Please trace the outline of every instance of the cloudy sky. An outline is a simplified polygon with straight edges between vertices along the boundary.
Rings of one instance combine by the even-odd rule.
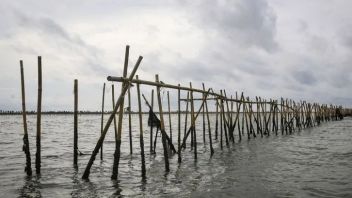
[[[125,45],[130,45],[130,65],[134,64],[140,54],[144,57],[138,73],[141,79],[154,81],[154,76],[157,72],[165,83],[180,83],[186,87],[191,80],[194,87],[201,87],[202,82],[216,90],[223,88],[227,90],[228,95],[240,91],[251,97],[258,95],[267,98],[287,97],[297,100],[303,99],[324,103],[333,103],[352,106],[352,16],[350,11],[352,0],[311,0],[307,1],[293,0],[199,0],[188,1],[184,0],[172,1],[162,0],[118,1],[88,0],[84,1],[72,0],[28,0],[24,1],[0,0],[0,110],[21,110],[19,59],[23,59],[25,72],[27,105],[29,110],[36,109],[37,91],[37,55],[42,56],[43,68],[43,110],[72,110],[73,102],[73,79],[79,79],[80,109],[100,110],[102,86],[108,75],[121,76],[123,63]],[[107,94],[111,93],[111,83],[107,82]],[[149,95],[151,90],[143,88],[143,93]],[[117,94],[121,88],[117,85]]]

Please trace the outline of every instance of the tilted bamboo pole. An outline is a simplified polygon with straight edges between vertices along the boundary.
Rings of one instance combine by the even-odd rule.
[[[170,171],[169,164],[168,153],[168,149],[166,143],[166,135],[164,122],[162,106],[161,98],[160,93],[160,86],[157,86],[157,94],[159,110],[160,120],[160,129],[162,136],[162,142],[164,154],[165,167],[165,171],[168,172]],[[155,79],[158,84],[159,82],[159,76],[157,75],[155,75]]]
[[[24,79],[23,62],[24,61],[20,60],[20,64],[21,80],[21,84],[22,102],[22,108],[23,126],[24,130],[23,143],[23,150],[26,156],[26,163],[25,170],[28,176],[32,176],[31,159],[30,150],[28,136],[27,121],[26,112],[25,93],[25,83]]]
[[[110,126],[114,116],[121,105],[123,101],[125,94],[127,91],[130,85],[129,84],[125,84],[123,88],[117,101],[115,107],[106,124],[104,128],[103,132],[100,137],[93,151],[90,159],[83,174],[82,179],[89,179],[90,169],[94,162],[96,156],[99,151],[104,140],[107,132]],[[129,79],[128,82],[130,82],[133,78],[143,58],[144,57],[140,56],[137,61],[128,79]]]

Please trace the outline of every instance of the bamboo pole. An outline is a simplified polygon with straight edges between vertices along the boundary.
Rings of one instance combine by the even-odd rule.
[[[169,165],[168,152],[166,142],[166,136],[163,114],[161,98],[160,93],[160,86],[157,86],[157,94],[159,110],[160,122],[160,129],[162,136],[162,142],[164,154],[165,166],[165,171],[168,172],[170,171]],[[155,75],[155,79],[158,84],[159,82],[159,76],[157,75]]]
[[[188,90],[187,95],[186,107],[185,116],[185,122],[184,133],[184,137],[186,137],[187,130],[188,118],[187,120],[188,116],[188,108],[189,100],[188,102],[189,98],[189,92]],[[183,149],[187,148],[186,147],[186,144],[183,144]]]
[[[248,141],[250,138],[249,127],[248,122],[248,118],[246,118],[250,115],[248,115],[248,111],[246,103],[244,103],[244,112],[246,127]],[[245,98],[242,99],[245,101]]]
[[[223,107],[222,109],[223,104],[223,100],[221,98],[220,100],[220,105],[219,103],[220,107],[220,149],[223,150],[223,115],[222,117],[223,113],[222,113],[223,111]],[[222,90],[219,91],[222,93]]]
[[[153,123],[151,123],[150,128],[150,152],[151,154],[154,153],[153,150]],[[151,96],[151,107],[150,111],[151,109],[153,112],[154,98],[154,89],[152,89]]]
[[[181,163],[181,159],[182,161],[181,156],[181,119],[180,100],[181,102],[180,97],[180,89],[178,89],[178,163]],[[177,85],[180,87],[180,84]]]
[[[21,80],[21,84],[22,102],[22,107],[23,125],[24,129],[23,144],[23,150],[26,156],[26,163],[25,170],[28,176],[32,176],[31,159],[30,150],[28,136],[27,122],[26,113],[25,93],[24,71],[23,70],[23,62],[24,61],[20,60],[20,64]]]
[[[170,102],[169,91],[167,91],[167,95],[168,105],[168,114],[169,122],[170,136],[170,140],[172,144],[172,126],[171,117]]]
[[[38,93],[37,112],[37,127],[36,146],[37,150],[36,151],[36,173],[39,174],[40,174],[41,164],[41,114],[42,96],[42,65],[41,56],[38,56]]]
[[[133,152],[133,148],[132,133],[132,123],[131,118],[132,120],[131,115],[131,96],[130,91],[131,87],[129,87],[128,90],[128,109],[129,107],[128,114],[128,118],[129,134],[129,146],[130,154],[131,156]]]
[[[203,105],[202,112],[202,119],[203,133],[203,144],[205,144],[206,143],[205,138],[205,108]],[[205,95],[205,94],[203,92],[202,97],[203,99]],[[204,88],[204,83],[202,83],[202,84]]]
[[[121,143],[122,125],[123,119],[124,99],[124,94],[123,97],[121,99],[121,103],[119,109],[118,124],[117,135],[115,140],[116,144],[114,155],[113,169],[111,179],[117,180],[120,157],[121,149]],[[128,65],[129,53],[129,46],[127,45],[125,49],[125,55],[123,73],[123,77],[126,78],[127,74]],[[122,94],[126,86],[127,87],[126,90],[127,92],[130,88],[130,86],[129,82],[123,82],[121,88],[121,92]],[[131,149],[130,147],[130,151],[131,153]],[[142,59],[137,59],[140,60]],[[133,79],[132,77],[131,80]]]
[[[117,127],[116,114],[114,114],[113,122],[114,126],[114,134],[115,140],[117,139],[117,130],[118,132]],[[112,84],[112,109],[114,109],[115,105],[115,97],[114,84]],[[117,142],[115,141],[115,149],[117,145]]]
[[[228,100],[224,101],[226,102],[227,115],[227,119],[225,123],[225,125],[227,129],[225,129],[225,136],[228,136],[228,138],[225,138],[227,139],[229,138],[231,141],[231,138],[234,143],[234,139],[231,133],[231,130],[230,125],[232,125],[232,119],[230,115],[229,104],[228,105]],[[227,91],[223,90],[224,94],[224,97],[227,98],[226,92]],[[227,132],[228,130],[228,134]]]
[[[104,121],[104,106],[105,98],[104,100],[105,96],[105,88],[106,84],[104,82],[103,87],[102,101],[102,105],[101,118],[101,134],[103,133]],[[100,155],[100,159],[103,160],[103,143],[101,146]]]
[[[192,88],[192,84],[190,81],[190,86],[191,90],[190,92],[191,106],[191,123],[192,127],[191,134],[193,134],[193,138],[194,154],[194,159],[197,160],[197,143],[196,134],[195,121],[194,108],[193,93]]]
[[[239,141],[243,140],[242,139],[240,124],[240,116],[239,118],[241,106],[242,103],[236,103],[237,112],[236,117],[237,124],[238,128]],[[235,99],[236,97],[236,101],[238,99],[238,95],[236,91]]]
[[[76,167],[77,166],[78,150],[78,81],[76,78],[74,81],[74,145],[73,150],[74,158],[73,163]]]
[[[179,87],[178,86],[164,83],[160,83],[149,81],[139,79],[139,80],[134,79],[130,82],[133,83],[139,83],[145,85],[155,86],[159,86],[162,88],[176,89],[176,91]],[[205,93],[207,92],[200,89],[186,87],[180,86],[180,89],[186,91],[191,91],[199,93]],[[108,81],[122,82],[127,81],[127,79],[123,77],[119,77],[109,76],[107,78]],[[220,98],[221,98],[224,100],[232,101],[237,102],[242,102],[239,100],[226,98],[217,93],[212,92],[212,93],[209,94],[215,97]],[[244,101],[244,103],[249,103],[245,101]],[[256,103],[254,102],[248,102],[251,103]],[[200,99],[198,100],[203,100],[201,99]]]
[[[93,151],[90,159],[83,174],[82,179],[89,179],[90,169],[94,162],[96,156],[100,149],[105,137],[108,130],[110,126],[114,116],[121,105],[126,92],[127,92],[129,85],[129,84],[124,86],[116,103],[115,107],[106,124],[104,128],[103,132],[98,141]],[[137,61],[128,79],[128,82],[130,82],[133,78],[143,58],[144,57],[140,56]]]
[[[215,130],[215,140],[219,139],[218,138],[218,113],[219,115],[218,108],[219,105],[218,104],[218,99],[216,99],[216,105],[215,103],[216,107],[216,115]]]
[[[256,107],[256,118],[257,122],[256,123],[257,133],[258,135],[260,131],[259,126],[259,105],[257,102]],[[258,101],[258,97],[256,97],[256,101]],[[261,132],[261,137],[263,137],[262,134]]]
[[[201,106],[200,106],[198,111],[197,112],[197,113],[194,118],[196,119],[194,119],[195,121],[198,117],[204,105],[208,95],[211,90],[212,89],[208,89],[208,91],[205,97],[202,102]],[[191,126],[188,130],[184,138],[183,137],[183,142],[181,147],[185,148],[184,147],[184,146],[188,137],[191,132],[191,135],[193,131],[192,130],[192,123]],[[190,141],[193,142],[193,139]],[[190,101],[192,101],[191,99]]]
[[[144,147],[143,131],[142,114],[141,100],[140,93],[140,86],[138,82],[137,85],[137,91],[138,101],[139,115],[140,133],[140,144],[141,154],[141,158],[142,164],[141,162],[142,177],[145,178],[146,174],[145,162]],[[136,79],[138,80],[138,75],[136,75]]]
[[[211,153],[211,157],[214,153],[214,150],[212,144],[212,140],[211,129],[209,115],[207,101],[205,101],[205,107],[207,118],[208,127],[209,143]],[[203,82],[202,84],[204,92],[205,91],[205,87]]]

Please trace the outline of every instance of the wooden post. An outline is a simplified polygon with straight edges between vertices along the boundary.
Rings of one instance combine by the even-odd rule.
[[[208,128],[209,142],[210,146],[211,156],[214,154],[214,150],[212,144],[212,140],[211,129],[209,115],[207,101],[205,101],[205,106],[207,118]],[[204,92],[205,91],[205,87],[203,82],[202,84]]]
[[[132,112],[131,107],[131,96],[130,91],[131,87],[129,87],[128,90],[128,109],[129,107],[128,114],[128,118],[129,134],[129,148],[131,156],[133,152],[133,146],[132,135],[132,131],[131,110]]]
[[[181,99],[180,96],[180,89],[178,89],[178,163],[181,163],[181,136],[181,116],[180,99]],[[180,87],[180,84],[177,85]]]
[[[160,128],[162,136],[162,142],[164,154],[165,166],[165,171],[168,172],[170,171],[169,166],[168,152],[166,142],[166,138],[164,122],[162,106],[161,98],[160,93],[160,86],[157,86],[157,94],[159,110],[160,122]],[[159,76],[157,75],[155,75],[156,82],[159,83]]]
[[[153,124],[151,124],[150,129],[150,152],[152,155],[153,151]],[[152,89],[151,96],[151,109],[153,112],[154,98],[154,89]]]
[[[103,133],[104,121],[104,110],[105,94],[105,85],[106,85],[104,82],[103,87],[102,101],[102,105],[101,118],[101,134]],[[101,146],[100,155],[100,159],[103,160],[103,143]]]
[[[117,101],[115,107],[106,124],[104,128],[103,132],[98,141],[93,151],[90,159],[83,174],[82,179],[89,179],[90,169],[94,162],[95,158],[99,151],[103,142],[107,132],[113,120],[113,118],[117,111],[123,102],[124,97],[129,87],[129,85],[124,85],[123,88]],[[128,79],[128,82],[130,82],[133,78],[143,58],[144,57],[140,56],[135,65]]]
[[[118,123],[118,127],[117,136],[115,140],[116,144],[114,155],[113,170],[111,178],[112,179],[116,180],[118,175],[118,170],[120,158],[121,149],[121,141],[122,125],[123,119],[124,99],[124,95],[122,95],[121,102],[119,109]],[[129,56],[129,46],[127,45],[125,49],[125,56],[123,73],[123,77],[127,77],[128,60]],[[121,94],[122,94],[126,86],[126,90],[127,92],[129,88],[130,90],[130,82],[127,83],[123,82],[121,88]],[[141,61],[141,57],[140,57],[137,62],[137,64],[140,59]],[[131,81],[133,78],[132,76],[132,78]]]
[[[146,174],[145,162],[144,147],[143,131],[142,114],[141,104],[140,91],[140,86],[138,82],[137,84],[137,91],[138,101],[139,115],[140,133],[140,140],[141,156],[141,160],[142,162],[141,167],[142,173],[142,177],[145,178]],[[138,80],[138,75],[136,75],[136,79]]]
[[[170,104],[169,91],[167,91],[168,106],[168,115],[169,121],[170,135],[170,140],[172,144],[172,128],[171,115]]]
[[[77,166],[78,150],[78,81],[76,78],[74,81],[74,146],[73,150],[74,156],[73,164],[76,166]]]
[[[21,82],[21,86],[22,100],[22,107],[23,125],[24,129],[23,144],[23,150],[26,156],[26,163],[25,170],[28,176],[32,176],[31,160],[29,144],[28,135],[27,124],[26,113],[25,94],[25,84],[24,79],[23,62],[24,61],[20,60]]]
[[[192,128],[191,135],[193,131],[193,138],[194,154],[194,159],[197,160],[197,144],[196,133],[195,122],[194,107],[193,92],[191,89],[190,93],[191,107],[191,122]],[[190,81],[190,87],[192,90],[192,84]]]
[[[40,174],[41,164],[41,114],[42,96],[42,67],[41,56],[38,56],[38,93],[37,112],[37,127],[36,146],[37,150],[36,151],[36,173],[39,174]]]

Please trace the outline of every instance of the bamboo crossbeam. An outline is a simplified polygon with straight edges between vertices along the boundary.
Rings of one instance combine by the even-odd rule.
[[[208,91],[204,91],[201,89],[193,88],[181,86],[179,87],[176,85],[168,84],[161,82],[156,82],[138,79],[134,79],[129,82],[131,83],[135,83],[152,86],[158,86],[162,88],[166,88],[178,90],[179,89],[185,91],[190,91],[204,94]],[[210,100],[223,99],[221,100],[239,103],[243,103],[258,104],[256,103],[263,104],[273,104],[273,102],[264,101],[260,102],[252,101],[242,101],[238,99],[228,98],[212,91],[212,92],[208,94],[217,98],[210,98]],[[128,78],[122,77],[108,76],[107,79],[108,81],[119,82],[128,82]],[[200,98],[195,98],[197,99],[193,99],[193,101],[198,100],[204,100]],[[185,101],[188,99],[182,99],[181,100]],[[295,109],[288,107],[287,107],[293,110]],[[188,101],[190,100],[189,98]]]

